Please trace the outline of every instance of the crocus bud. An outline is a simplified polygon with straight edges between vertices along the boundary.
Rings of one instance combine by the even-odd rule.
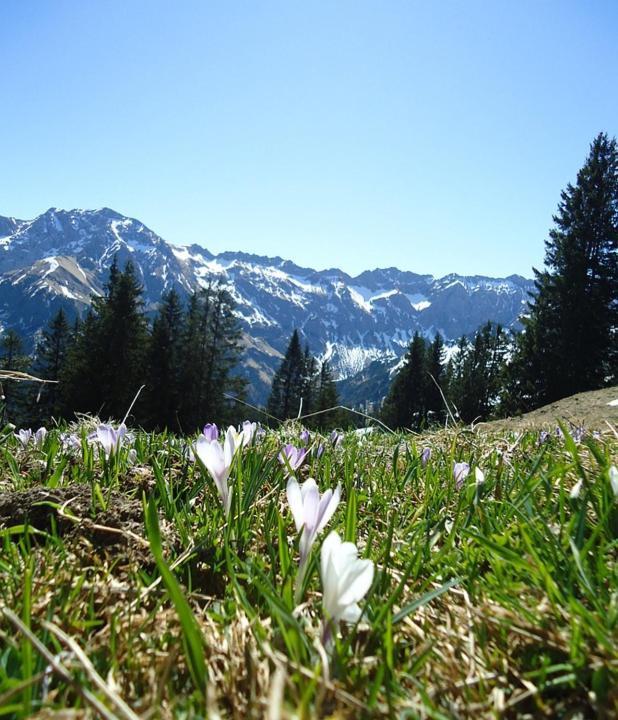
[[[468,475],[470,471],[470,467],[468,463],[464,462],[454,463],[453,470],[453,477],[455,481],[456,488],[459,490],[463,486],[464,482]]]
[[[219,435],[219,431],[217,425],[213,423],[209,423],[204,426],[203,433],[204,437],[210,442],[218,440]]]

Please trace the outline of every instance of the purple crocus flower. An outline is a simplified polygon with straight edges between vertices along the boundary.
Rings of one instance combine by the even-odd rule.
[[[218,440],[219,435],[219,431],[217,425],[213,423],[209,423],[204,426],[202,435],[203,434],[206,439],[210,442]]]
[[[324,451],[324,446],[321,442],[314,450],[314,454],[317,459],[319,459],[322,455]]]
[[[431,457],[432,451],[430,447],[425,447],[422,452],[421,455],[421,463],[423,468],[425,468]]]
[[[47,434],[47,431],[45,427],[40,427],[34,435],[34,440],[36,447],[40,449],[43,445]]]
[[[538,440],[538,445],[542,445],[543,444],[548,440],[550,435],[548,431],[544,430],[540,432]]]
[[[302,430],[299,436],[300,441],[305,445],[308,445],[310,440],[310,434],[308,430],[304,429]]]
[[[15,435],[16,439],[18,439],[24,448],[28,445],[33,436],[32,429],[20,429]]]
[[[470,471],[470,467],[468,463],[464,462],[458,462],[454,463],[453,470],[453,476],[455,483],[457,489],[459,490],[463,486],[464,482]]]
[[[303,462],[307,453],[307,448],[297,448],[291,444],[286,444],[282,449],[278,457],[279,461],[286,467],[286,474],[289,474],[289,469],[293,472],[299,468]]]
[[[336,447],[342,443],[343,439],[343,434],[336,430],[333,430],[330,435],[330,441],[333,446]]]
[[[78,435],[74,433],[65,432],[60,434],[60,440],[62,444],[63,450],[69,452],[79,451],[81,448],[81,441]]]
[[[210,441],[204,436],[199,436],[194,446],[195,454],[200,463],[210,474],[216,486],[226,515],[230,512],[232,497],[228,484],[228,479],[237,447],[234,427],[230,426],[225,436],[223,446],[216,441]]]
[[[102,447],[106,457],[109,457],[119,450],[123,439],[127,431],[125,424],[121,423],[116,430],[111,424],[102,423],[95,430],[94,437]]]

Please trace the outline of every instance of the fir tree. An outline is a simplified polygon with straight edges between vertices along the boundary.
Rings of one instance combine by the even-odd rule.
[[[161,305],[154,320],[149,340],[146,367],[145,425],[152,428],[164,428],[173,429],[177,428],[177,414],[181,399],[180,376],[180,363],[182,355],[182,343],[184,331],[184,313],[179,294],[173,289],[162,297]]]
[[[384,403],[382,414],[385,422],[392,427],[401,428],[422,428],[426,421],[427,407],[426,399],[428,383],[427,370],[427,349],[425,339],[416,331],[403,364],[392,383]]]
[[[56,382],[45,383],[36,393],[36,398],[32,408],[33,415],[41,422],[50,417],[59,418],[62,412],[61,401],[61,392],[58,382],[64,369],[71,339],[71,330],[64,311],[61,307],[44,331],[36,349],[34,367],[34,374],[42,379],[52,380]]]
[[[301,398],[307,384],[306,371],[306,359],[301,348],[298,331],[294,330],[283,360],[274,377],[270,395],[267,405],[267,411],[275,417],[281,420],[296,417],[300,409]]]
[[[618,380],[618,150],[616,140],[601,132],[593,142],[585,164],[578,174],[575,186],[569,184],[562,193],[553,227],[545,244],[545,270],[535,272],[536,292],[509,371],[510,398],[506,404],[524,410],[579,392],[614,383]]]
[[[178,419],[180,429],[187,432],[202,426],[207,422],[225,422],[235,415],[235,410],[226,395],[243,396],[245,382],[234,373],[242,352],[240,327],[234,312],[234,303],[228,292],[221,287],[209,287],[193,295],[190,299],[182,336],[182,359],[179,381],[180,393]]]
[[[314,403],[314,411],[322,414],[315,416],[314,426],[324,430],[331,430],[339,425],[341,421],[341,413],[337,410],[330,410],[339,406],[339,399],[336,385],[328,362],[324,361],[321,366],[319,375],[317,379],[317,385]],[[330,412],[322,412],[327,410]]]
[[[144,382],[144,368],[147,345],[147,324],[143,311],[142,288],[137,279],[133,264],[129,261],[121,273],[114,259],[104,296],[93,299],[92,307],[80,327],[68,357],[66,372],[60,375],[63,386],[62,397],[62,406],[65,415],[78,411],[95,413],[118,419],[122,418],[128,409],[138,389]]]

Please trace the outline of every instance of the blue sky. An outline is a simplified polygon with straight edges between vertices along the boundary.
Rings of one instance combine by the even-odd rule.
[[[316,268],[338,266],[351,273],[385,265],[441,275],[449,272],[530,275],[532,265],[542,265],[543,244],[563,186],[574,180],[597,131],[618,135],[618,4],[614,0],[397,2],[393,0],[309,2],[113,0],[1,0],[0,5],[0,214],[30,218],[50,207],[110,207],[139,219],[172,243],[200,243],[215,252],[230,249],[283,256]]]

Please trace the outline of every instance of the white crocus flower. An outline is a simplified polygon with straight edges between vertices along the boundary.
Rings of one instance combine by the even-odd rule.
[[[609,478],[611,487],[615,498],[618,500],[618,469],[616,466],[612,465],[609,470]]]
[[[225,514],[229,514],[231,503],[231,496],[228,485],[228,480],[236,448],[235,438],[236,432],[231,426],[226,433],[223,446],[217,441],[210,441],[204,435],[200,435],[194,445],[194,451],[197,458],[211,476],[216,486],[224,508]]]
[[[323,605],[327,623],[326,627],[332,624],[336,627],[339,621],[354,623],[358,621],[361,615],[361,610],[358,603],[367,593],[373,581],[374,573],[374,563],[368,559],[359,559],[357,547],[351,542],[342,542],[337,532],[333,530],[327,537],[322,545],[320,570],[323,588]]]
[[[297,532],[302,531],[300,542],[300,561],[296,587],[299,593],[311,548],[317,536],[325,527],[335,511],[340,501],[341,495],[341,487],[339,483],[334,491],[330,489],[326,490],[321,496],[315,480],[310,478],[300,486],[295,477],[290,477],[287,484],[287,498],[294,520]]]
[[[256,422],[244,421],[240,433],[242,437],[242,443],[243,447],[253,444],[254,440],[255,440],[258,427]]]
[[[569,495],[571,499],[578,499],[580,495],[583,484],[583,480],[581,479],[577,481],[577,482],[573,487],[570,492]]]
[[[485,481],[485,477],[483,472],[479,467],[475,467],[475,481],[477,486],[483,485]]]
[[[31,429],[20,429],[16,434],[15,432],[15,437],[19,440],[23,447],[26,447],[32,438],[33,434]]]
[[[239,448],[243,446],[243,431],[238,431],[235,427],[230,425],[225,433],[224,444],[229,443],[231,444],[232,450],[234,452]]]

